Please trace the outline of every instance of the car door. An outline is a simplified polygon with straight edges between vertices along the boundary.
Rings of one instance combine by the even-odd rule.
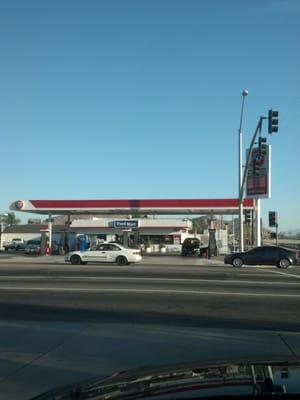
[[[245,264],[252,265],[260,265],[264,264],[264,248],[262,247],[258,247],[249,251],[244,254],[244,260]]]
[[[95,261],[102,262],[107,262],[109,257],[109,245],[107,244],[101,244],[97,246],[96,255],[97,260]]]
[[[108,249],[107,253],[108,261],[111,262],[115,262],[116,259],[121,252],[121,248],[118,245],[114,244],[108,244]]]
[[[107,256],[108,251],[107,244],[101,244],[90,248],[90,249],[84,252],[82,257],[84,261],[103,262],[107,262],[108,254]]]
[[[95,246],[87,250],[80,252],[80,255],[83,261],[89,262],[92,261],[96,261],[97,257],[96,256],[96,250],[97,250]]]
[[[277,247],[267,246],[269,247],[265,247],[265,265],[277,265],[279,260],[279,251],[278,247]]]
[[[246,263],[250,265],[276,265],[276,261],[278,257],[278,248],[270,246],[262,246],[254,249],[248,252]]]

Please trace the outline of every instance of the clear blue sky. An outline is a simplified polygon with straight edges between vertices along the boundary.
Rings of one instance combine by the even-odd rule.
[[[0,6],[0,121],[1,143],[1,184],[0,211],[5,212],[11,200],[42,198],[72,199],[109,198],[202,198],[235,197],[237,193],[237,138],[242,88],[248,88],[244,129],[245,142],[249,143],[258,118],[271,107],[280,110],[280,132],[270,138],[273,156],[272,199],[262,201],[264,222],[269,210],[279,210],[280,230],[300,228],[300,187],[299,183],[300,125],[299,73],[300,69],[300,2],[296,0],[208,0],[204,1],[174,0],[94,0],[85,1],[71,0],[2,0]]]

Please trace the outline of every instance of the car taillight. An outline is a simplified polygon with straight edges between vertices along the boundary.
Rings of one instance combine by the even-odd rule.
[[[139,251],[135,251],[134,250],[133,255],[139,255],[142,253]]]

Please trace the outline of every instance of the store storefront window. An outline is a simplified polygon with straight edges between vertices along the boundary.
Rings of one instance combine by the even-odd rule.
[[[140,235],[140,244],[143,244],[147,242],[150,242],[155,245],[156,244],[170,244],[170,245],[174,243],[174,240],[172,235]]]

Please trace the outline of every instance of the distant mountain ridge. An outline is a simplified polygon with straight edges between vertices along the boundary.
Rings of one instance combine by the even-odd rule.
[[[292,237],[299,236],[300,234],[300,228],[296,228],[296,229],[289,230],[281,232],[281,234],[287,237]]]

